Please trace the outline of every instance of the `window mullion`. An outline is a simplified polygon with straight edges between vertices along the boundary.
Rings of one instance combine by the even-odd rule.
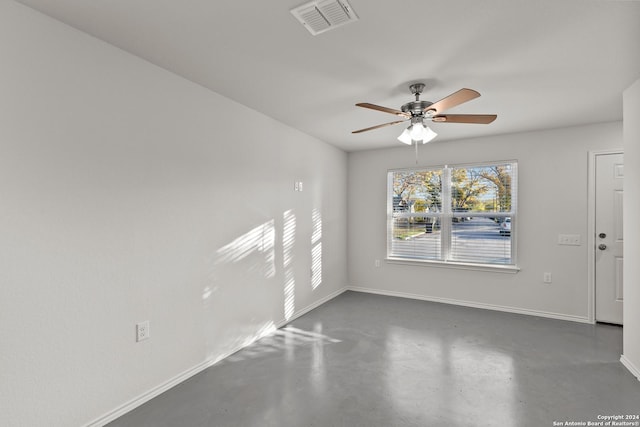
[[[451,205],[451,170],[449,167],[445,166],[442,171],[442,196],[441,194],[442,201],[442,213],[443,213],[441,221],[441,248],[442,260],[446,261],[450,259],[451,249],[452,212]]]
[[[393,197],[394,193],[393,188],[393,174],[389,173],[387,177],[387,255],[391,254],[392,252],[393,228],[394,224],[393,211]]]

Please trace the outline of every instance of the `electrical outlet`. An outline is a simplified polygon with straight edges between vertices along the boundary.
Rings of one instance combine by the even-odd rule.
[[[381,265],[381,263],[379,259],[376,259],[374,262],[374,266],[377,268],[379,268]]]
[[[545,272],[543,275],[543,282],[548,284],[552,283],[552,274],[549,272]]]
[[[147,320],[136,324],[136,341],[139,342],[147,339],[150,338],[150,322]]]

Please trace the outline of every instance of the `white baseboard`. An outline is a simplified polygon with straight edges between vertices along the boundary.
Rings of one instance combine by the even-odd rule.
[[[587,317],[569,315],[528,309],[497,305],[461,300],[428,296],[392,291],[382,290],[360,287],[348,287],[347,290],[389,296],[428,301],[475,308],[486,309],[496,311],[535,316],[584,323],[591,323]]]
[[[150,400],[193,376],[211,366],[214,362],[205,361],[183,372],[164,383],[157,386],[134,398],[122,405],[85,425],[85,427],[101,427],[113,421],[145,403]]]
[[[627,357],[626,359],[625,354],[621,355],[620,362],[637,378],[640,382],[640,369],[633,364]]]
[[[263,336],[255,336],[257,337],[247,344],[243,345],[213,359],[208,359],[134,398],[120,406],[98,418],[88,423],[83,427],[101,427],[113,421],[161,394],[228,357],[232,355],[261,338]],[[289,320],[283,319],[274,323],[276,328],[280,328],[341,294],[347,290],[347,288],[341,288],[303,308],[297,310]]]

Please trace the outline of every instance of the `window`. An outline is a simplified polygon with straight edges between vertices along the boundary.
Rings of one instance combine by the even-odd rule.
[[[516,263],[515,227],[517,215],[517,162],[510,162],[470,165],[454,165],[416,169],[395,170],[388,172],[388,246],[387,255],[390,260],[430,261],[448,264],[515,267]]]

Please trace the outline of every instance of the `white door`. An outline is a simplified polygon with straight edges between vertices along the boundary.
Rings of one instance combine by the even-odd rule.
[[[595,203],[595,293],[595,313],[596,321],[618,324],[623,324],[623,198],[623,156],[620,152],[616,154],[602,154],[596,156]]]

